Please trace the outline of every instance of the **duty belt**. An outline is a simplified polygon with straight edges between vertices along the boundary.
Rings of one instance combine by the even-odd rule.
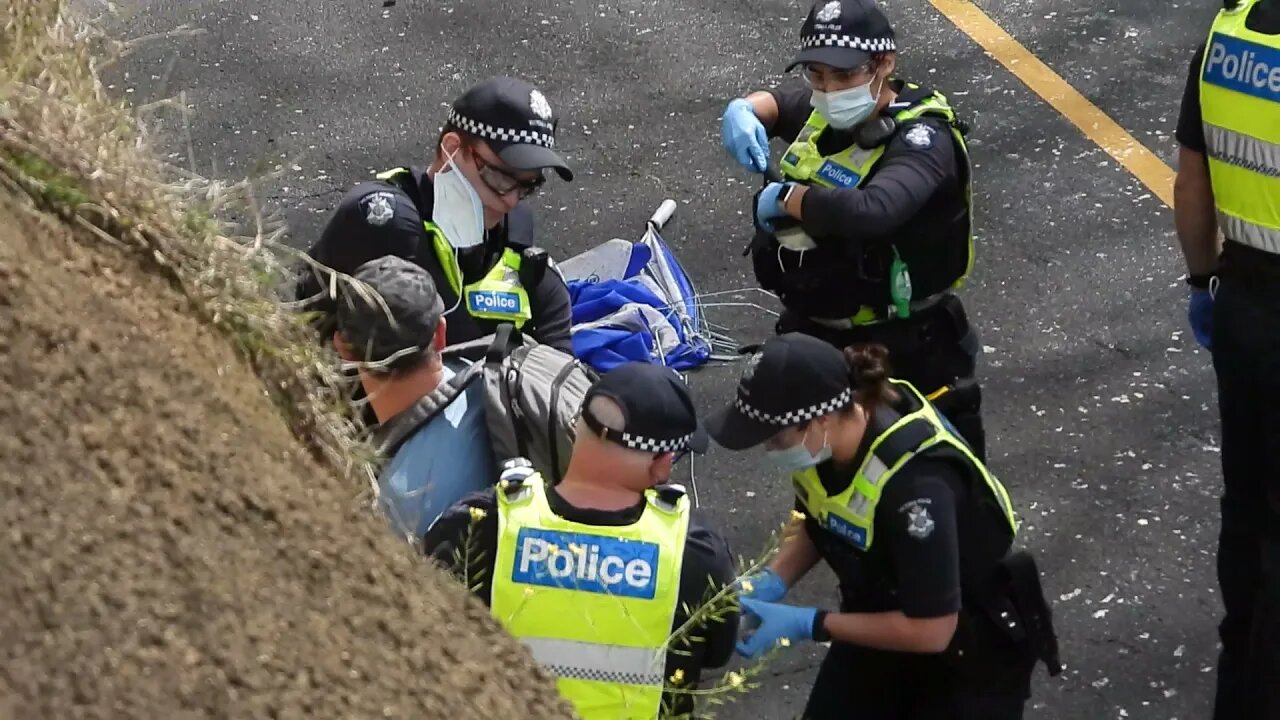
[[[880,324],[886,322],[897,319],[896,307],[889,305],[885,316],[875,315],[865,320],[860,318],[871,308],[863,305],[863,311],[858,316],[843,318],[823,318],[811,317],[807,319],[818,325],[834,329],[849,329],[856,327]],[[950,294],[944,291],[911,303],[910,310],[912,315],[934,308]]]

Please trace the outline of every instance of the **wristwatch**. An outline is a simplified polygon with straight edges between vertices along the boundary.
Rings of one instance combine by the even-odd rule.
[[[786,212],[787,204],[792,193],[796,190],[797,184],[793,182],[786,183],[786,188],[783,193],[780,194],[779,199],[779,203],[782,210]]]
[[[1216,273],[1207,273],[1205,274],[1188,274],[1185,282],[1193,288],[1202,289],[1209,289],[1212,279]]]
[[[813,640],[820,643],[831,641],[831,636],[825,627],[825,619],[828,614],[827,610],[818,610],[815,616],[813,624],[812,633]]]

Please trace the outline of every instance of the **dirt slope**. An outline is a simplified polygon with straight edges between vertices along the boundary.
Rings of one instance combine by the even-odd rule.
[[[531,667],[521,646],[497,631],[482,608],[393,540],[351,488],[304,456],[251,373],[222,340],[184,314],[184,300],[159,278],[139,271],[136,262],[98,240],[75,242],[63,226],[17,212],[11,198],[0,194],[0,582],[0,719],[110,718],[182,720],[193,718],[436,718],[569,717],[545,675]]]

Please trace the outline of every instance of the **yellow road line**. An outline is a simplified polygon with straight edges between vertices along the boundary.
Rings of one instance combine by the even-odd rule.
[[[1172,188],[1175,171],[1014,39],[972,2],[965,0],[929,0],[933,5],[955,25],[1077,127],[1088,137],[1142,182],[1166,205],[1172,207]]]

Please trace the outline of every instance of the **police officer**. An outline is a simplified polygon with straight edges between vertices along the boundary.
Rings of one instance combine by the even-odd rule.
[[[980,459],[986,454],[979,387],[974,376],[979,345],[960,300],[951,292],[962,285],[973,265],[970,168],[963,127],[944,96],[929,88],[891,78],[896,65],[896,35],[873,0],[817,0],[801,28],[801,50],[786,70],[800,67],[800,77],[729,103],[722,121],[722,140],[729,153],[750,172],[769,172],[768,139],[780,136],[789,144],[779,163],[780,171],[754,198],[756,233],[751,249],[757,281],[780,298],[785,309],[776,330],[807,332],[840,347],[863,341],[886,345],[901,375],[938,400]]]
[[[734,402],[707,417],[710,437],[732,451],[764,446],[773,465],[790,474],[802,518],[765,571],[740,583],[744,626],[756,626],[737,649],[750,658],[782,641],[832,641],[802,716],[807,719],[916,720],[967,718],[1021,718],[1037,657],[1057,673],[1056,644],[1034,562],[1024,551],[1010,552],[1018,527],[1006,489],[947,427],[931,404],[909,383],[888,377],[885,348],[873,345],[841,350],[802,332],[772,337],[750,361]],[[825,561],[839,581],[840,605],[836,612],[779,603],[819,560]]]
[[[551,167],[567,182],[574,174],[554,148],[557,118],[543,92],[521,79],[497,76],[472,87],[454,102],[437,142],[434,160],[427,168],[401,167],[380,174],[375,181],[361,182],[344,196],[309,255],[326,267],[348,274],[366,261],[391,253],[412,260],[429,270],[446,303],[449,345],[490,335],[499,323],[508,322],[540,342],[570,352],[570,298],[563,278],[550,265],[546,252],[534,245],[532,213],[520,202],[535,193],[545,182],[544,170]],[[296,291],[298,301],[321,296],[308,309],[321,311],[327,321],[332,318],[333,298],[327,296],[328,277],[309,266],[303,269]],[[322,321],[320,330],[326,339],[332,335],[332,326]]]
[[[677,453],[706,451],[707,439],[684,383],[670,370],[646,363],[628,363],[605,374],[586,393],[570,463],[563,481],[552,487],[529,468],[511,467],[496,487],[466,496],[430,528],[423,543],[427,553],[466,582],[510,633],[526,642],[536,660],[558,675],[558,688],[584,720],[668,717],[690,712],[702,668],[723,666],[732,657],[737,627],[731,585],[737,574],[725,540],[694,518],[682,487],[667,483]],[[668,646],[668,637],[716,592],[722,592],[722,619],[695,623]]]
[[[1280,0],[1228,0],[1192,60],[1176,133],[1180,147],[1174,197],[1176,229],[1187,267],[1190,288],[1189,321],[1197,341],[1211,351],[1218,384],[1223,482],[1217,568],[1225,614],[1219,627],[1221,644],[1214,719],[1280,717],[1280,458],[1274,449],[1280,440]]]

